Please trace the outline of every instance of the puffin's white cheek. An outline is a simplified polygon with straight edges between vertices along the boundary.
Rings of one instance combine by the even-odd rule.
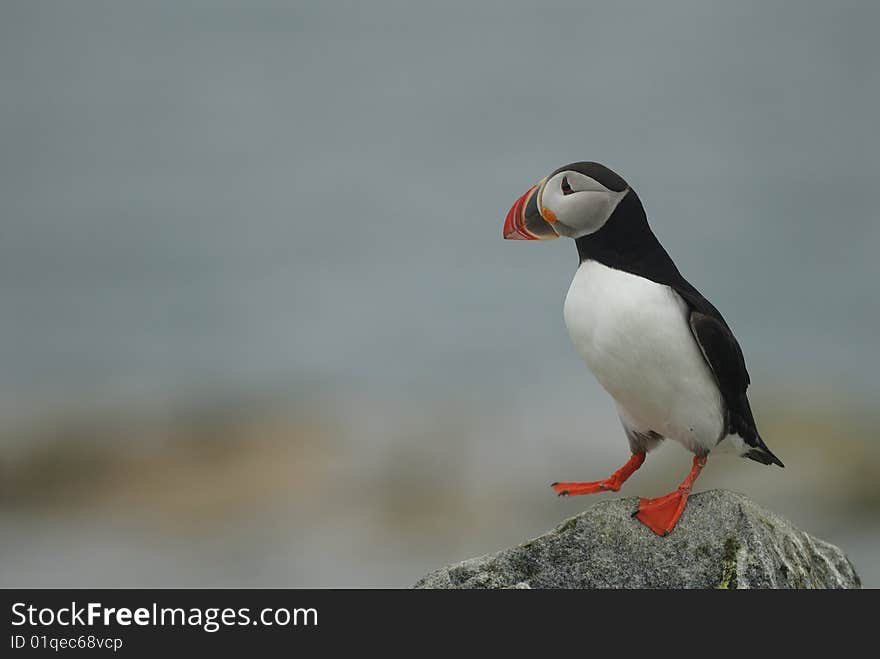
[[[616,200],[606,192],[583,191],[569,197],[563,211],[558,219],[577,233],[583,235],[595,232],[604,225],[614,208]]]

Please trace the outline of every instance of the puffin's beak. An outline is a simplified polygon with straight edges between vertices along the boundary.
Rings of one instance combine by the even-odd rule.
[[[529,240],[547,240],[559,237],[552,224],[545,220],[539,210],[538,202],[546,180],[545,178],[518,198],[509,211],[504,224],[503,235],[504,239]]]

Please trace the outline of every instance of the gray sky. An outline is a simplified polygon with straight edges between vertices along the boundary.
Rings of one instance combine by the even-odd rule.
[[[574,160],[600,160],[625,175],[642,197],[656,232],[689,279],[722,309],[742,340],[752,372],[809,383],[826,378],[855,390],[876,392],[877,246],[878,59],[876,3],[773,2],[565,3],[516,1],[423,3],[5,2],[0,7],[0,289],[5,305],[0,393],[4,401],[226,387],[327,387],[340,395],[383,392],[382,396],[502,396],[526,379],[553,384],[586,377],[565,336],[560,307],[576,262],[572,244],[515,245],[499,239],[503,217],[516,196],[555,167]],[[519,350],[527,342],[543,346],[539,354]]]

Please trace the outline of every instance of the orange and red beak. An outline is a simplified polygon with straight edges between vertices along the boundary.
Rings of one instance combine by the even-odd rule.
[[[546,179],[538,183],[517,199],[509,211],[506,217],[503,230],[504,239],[525,240],[547,240],[560,237],[558,233],[542,214],[540,208],[540,197]],[[551,221],[556,219],[551,216]]]

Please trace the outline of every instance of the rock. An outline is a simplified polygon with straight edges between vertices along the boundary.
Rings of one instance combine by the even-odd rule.
[[[825,588],[860,588],[861,582],[852,564],[839,548],[800,531],[788,521],[758,506],[743,495],[723,490],[713,490],[692,495],[683,516],[671,534],[661,538],[631,517],[639,505],[637,497],[605,501],[566,521],[547,534],[495,554],[472,559],[436,570],[419,580],[413,588]]]

